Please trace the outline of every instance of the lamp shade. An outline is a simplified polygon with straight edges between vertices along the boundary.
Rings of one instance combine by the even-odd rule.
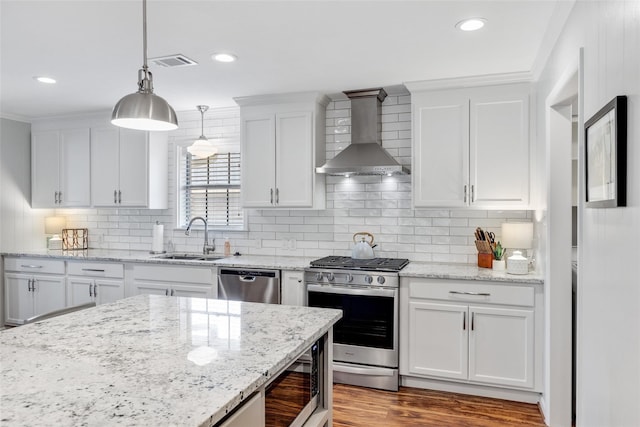
[[[218,151],[216,147],[209,141],[205,138],[201,137],[190,146],[186,148],[189,153],[197,158],[206,158],[211,156],[217,154]]]
[[[53,235],[60,234],[66,226],[66,221],[64,217],[60,217],[56,216],[57,217],[45,217],[45,234],[49,234]]]
[[[501,237],[501,243],[503,247],[511,249],[527,249],[532,248],[533,234],[533,222],[521,223],[509,222],[502,224]]]
[[[173,108],[169,105],[165,99],[152,93],[145,93],[137,92],[124,96],[115,106],[112,113],[111,123],[117,126],[131,129],[151,131],[167,131],[179,128],[176,114]]]

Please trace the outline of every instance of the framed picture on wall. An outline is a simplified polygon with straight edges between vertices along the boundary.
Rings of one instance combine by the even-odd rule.
[[[585,123],[585,151],[586,195],[586,207],[593,208],[602,208],[626,206],[626,177],[627,161],[626,157],[627,117],[627,96],[617,96],[601,109]]]

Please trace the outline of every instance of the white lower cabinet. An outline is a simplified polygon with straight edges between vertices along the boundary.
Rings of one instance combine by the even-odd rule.
[[[125,297],[124,272],[124,265],[121,263],[107,263],[81,262],[69,261],[67,271],[68,306],[72,306],[92,302],[99,304],[114,302]]]
[[[496,284],[484,282],[404,278],[401,282],[401,302],[400,371],[401,375],[522,389],[539,389],[541,347],[540,318],[536,327],[536,310],[542,309],[538,305],[541,293],[532,286],[516,284]]]
[[[146,294],[190,297],[213,298],[217,297],[217,289],[216,285],[217,272],[216,268],[189,266],[167,266],[155,264],[134,264],[133,267],[131,295]]]
[[[64,261],[30,258],[5,258],[4,266],[5,306],[6,325],[20,325],[31,317],[66,307],[65,268]]]
[[[281,304],[285,305],[306,306],[306,288],[304,282],[304,271],[282,271],[281,276]]]

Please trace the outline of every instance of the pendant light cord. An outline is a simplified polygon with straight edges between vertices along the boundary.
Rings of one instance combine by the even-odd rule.
[[[153,93],[152,73],[148,70],[147,55],[147,4],[146,0],[143,0],[143,65],[140,71],[139,76],[139,93]]]

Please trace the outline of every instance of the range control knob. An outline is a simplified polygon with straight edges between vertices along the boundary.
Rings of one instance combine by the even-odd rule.
[[[353,276],[351,274],[347,273],[345,277],[345,279],[348,283],[353,281]]]
[[[334,281],[335,277],[333,273],[327,273],[327,275],[326,276],[329,281]]]
[[[377,282],[380,284],[384,284],[385,282],[385,277],[383,276],[378,276],[377,278]]]
[[[373,280],[372,276],[371,275],[367,275],[364,277],[364,281],[369,284],[371,284]]]
[[[319,272],[317,274],[316,272],[315,279],[317,281],[321,281],[323,278],[323,274]]]

